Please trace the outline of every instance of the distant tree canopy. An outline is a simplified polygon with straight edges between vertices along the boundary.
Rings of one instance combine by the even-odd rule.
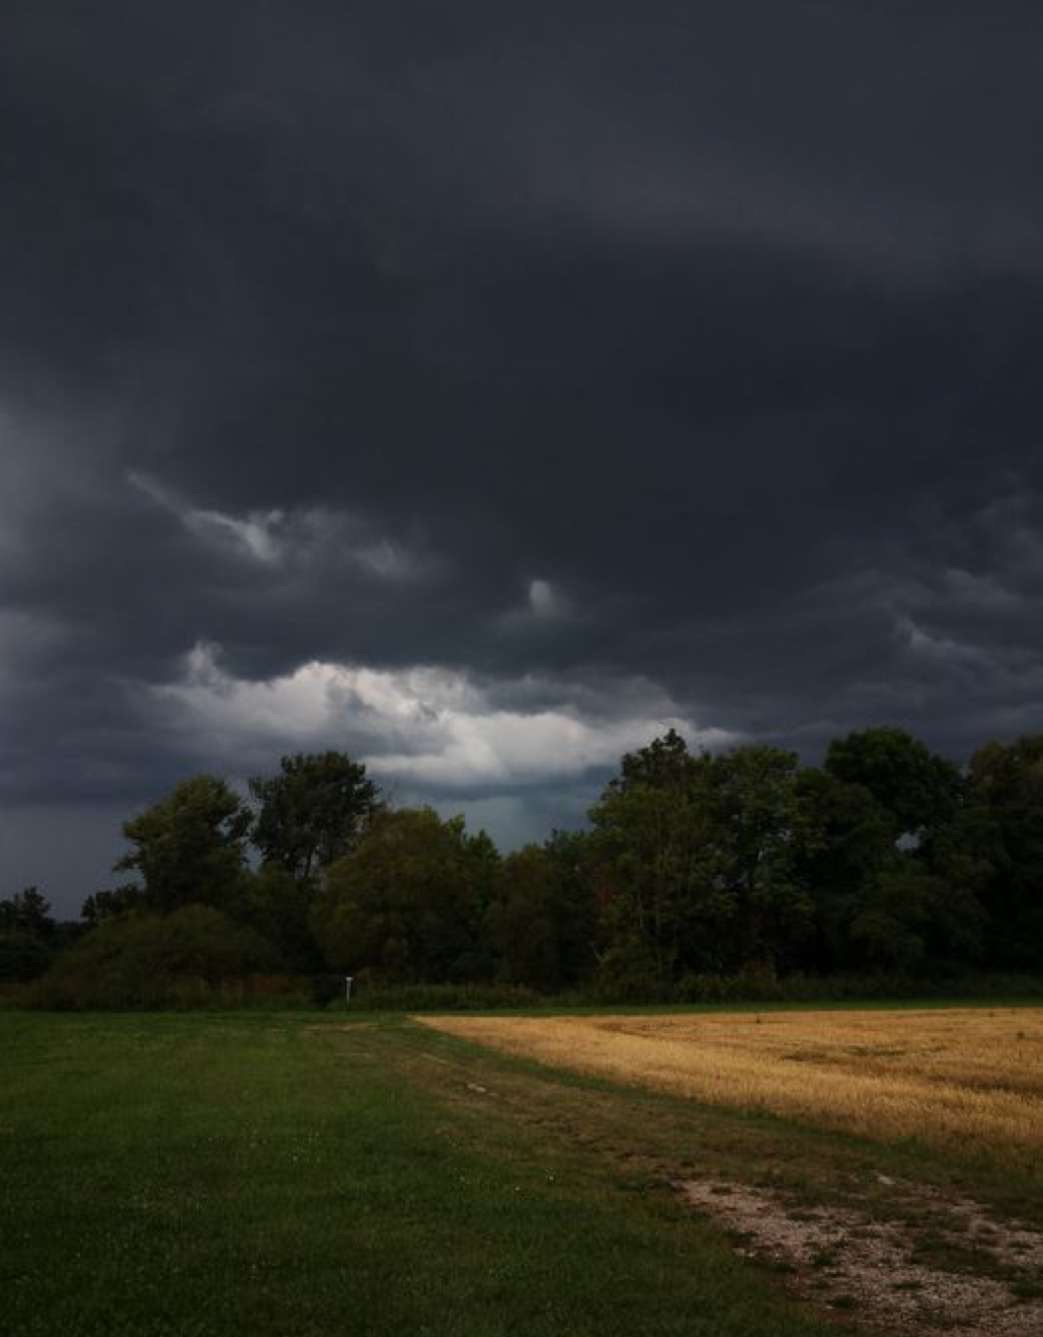
[[[50,965],[54,951],[59,944],[57,926],[52,916],[50,904],[36,886],[30,886],[13,896],[0,901],[0,981],[27,981],[41,975]]]
[[[30,886],[9,898],[0,901],[0,932],[18,932],[46,941],[53,936],[56,927],[49,902],[36,886]]]
[[[111,998],[146,990],[144,961],[172,979],[192,969],[203,977],[264,963],[297,974],[334,970],[384,984],[499,982],[551,991],[579,989],[604,998],[685,998],[697,982],[723,976],[870,974],[942,978],[969,969],[1043,971],[1043,734],[980,747],[963,772],[900,728],[858,730],[830,743],[822,767],[803,766],[794,752],[761,744],[693,754],[675,730],[626,755],[591,810],[589,831],[563,832],[502,857],[490,837],[426,808],[391,809],[360,764],[337,752],[282,757],[278,775],[250,780],[256,813],[220,778],[193,776],[123,827],[131,848],[116,867],[137,874],[137,881],[94,893],[83,904],[84,941],[68,948],[77,926],[56,925],[45,897],[33,886],[0,903],[0,981],[29,981],[51,966],[74,971],[83,998],[89,972],[103,972]],[[252,868],[246,858],[251,841],[261,860]]]
[[[377,786],[366,778],[365,766],[336,751],[328,751],[322,754],[283,756],[277,777],[254,777],[248,782],[251,794],[260,807],[251,835],[265,862],[279,864],[299,880],[307,879],[350,851],[381,804]]]

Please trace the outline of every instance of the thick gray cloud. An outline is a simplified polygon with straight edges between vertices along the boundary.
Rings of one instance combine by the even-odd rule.
[[[630,10],[561,0],[507,16],[486,5],[183,4],[163,13],[134,4],[36,0],[7,6],[0,34],[0,147],[6,202],[0,217],[0,853],[6,885],[38,880],[66,910],[107,879],[114,823],[204,765],[242,781],[292,749],[333,745],[363,756],[401,799],[463,808],[509,843],[578,820],[620,752],[673,723],[710,746],[757,737],[797,746],[812,760],[832,733],[874,722],[902,722],[957,758],[983,739],[1041,728],[1043,521],[1038,315],[1043,289],[1043,190],[1036,6],[735,4],[711,14],[665,1]]]

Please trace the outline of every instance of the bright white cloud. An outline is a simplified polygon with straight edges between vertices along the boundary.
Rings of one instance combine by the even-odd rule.
[[[195,736],[206,750],[218,748],[232,755],[255,752],[259,743],[274,748],[342,746],[362,757],[377,778],[427,790],[495,789],[576,778],[595,768],[615,765],[623,752],[637,748],[673,727],[686,736],[692,746],[719,747],[738,740],[721,729],[700,728],[654,687],[635,692],[633,683],[624,685],[619,697],[628,707],[622,717],[611,714],[612,699],[603,696],[601,710],[592,709],[589,694],[579,709],[563,687],[557,702],[530,709],[496,706],[487,691],[463,673],[429,667],[383,670],[314,661],[273,679],[258,682],[236,678],[220,666],[216,647],[200,643],[186,658],[182,680],[149,689],[149,696],[181,736]],[[509,684],[499,683],[496,693],[509,696]]]

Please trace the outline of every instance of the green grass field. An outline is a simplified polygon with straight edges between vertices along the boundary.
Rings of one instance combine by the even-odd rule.
[[[788,1295],[778,1274],[734,1253],[732,1240],[683,1204],[673,1180],[711,1173],[775,1184],[811,1203],[823,1201],[857,1180],[907,1174],[941,1185],[957,1182],[1007,1211],[1039,1212],[1040,1180],[946,1162],[914,1145],[891,1147],[558,1072],[479,1049],[401,1018],[320,1014],[47,1015],[0,1012],[3,1065],[0,1092],[0,1326],[7,1337],[222,1337],[234,1333],[332,1337],[336,1334],[686,1334],[692,1337],[804,1337],[836,1331],[834,1320]]]

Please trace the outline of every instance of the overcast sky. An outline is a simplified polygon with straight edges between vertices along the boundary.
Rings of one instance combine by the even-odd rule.
[[[113,878],[121,821],[201,769],[235,780],[274,770],[282,752],[345,748],[402,802],[431,801],[512,845],[578,823],[621,753],[676,725],[695,746],[759,740],[793,746],[813,762],[830,736],[874,723],[900,723],[960,761],[981,741],[1043,729],[1043,339],[1043,22],[1037,2],[666,3],[445,3],[6,0],[0,29],[0,896],[35,881],[64,913]]]

